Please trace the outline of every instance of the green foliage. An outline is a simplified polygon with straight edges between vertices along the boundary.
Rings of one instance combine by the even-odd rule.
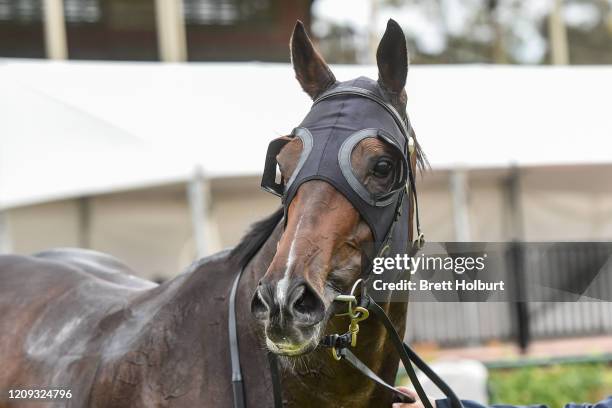
[[[490,404],[504,404],[525,405],[543,403],[552,408],[562,407],[569,402],[596,402],[612,394],[612,368],[605,364],[566,364],[543,367],[533,367],[514,369],[506,369],[490,370],[489,375],[489,385],[492,394]]]

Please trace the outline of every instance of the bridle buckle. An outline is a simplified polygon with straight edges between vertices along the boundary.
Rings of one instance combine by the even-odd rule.
[[[356,292],[359,285],[363,285],[366,283],[360,278],[354,283],[349,295],[339,295],[334,298],[334,301],[345,302],[347,305],[348,310],[344,313],[336,314],[337,317],[348,316],[350,320],[348,331],[350,334],[350,347],[356,347],[357,343],[357,338],[359,330],[359,322],[366,320],[369,316],[369,311],[365,308],[361,306],[357,306],[357,299]],[[331,348],[331,354],[335,360],[340,360],[342,356],[334,345]]]
[[[413,242],[413,244],[418,250],[422,249],[425,243],[425,237],[423,233],[421,232]]]
[[[355,312],[353,316],[351,316],[351,321],[349,325],[349,331],[351,334],[351,347],[356,347],[357,343],[357,335],[359,331],[359,322],[366,320],[369,316],[369,311],[363,307],[357,306],[354,311]]]

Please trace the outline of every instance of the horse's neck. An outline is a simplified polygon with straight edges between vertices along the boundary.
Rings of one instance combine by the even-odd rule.
[[[338,362],[332,358],[329,350],[321,347],[308,355],[297,359],[279,358],[281,366],[283,394],[284,398],[289,401],[289,406],[307,407],[312,406],[325,406],[331,401],[337,401],[335,406],[349,406],[354,407],[371,406],[371,401],[375,400],[383,406],[391,406],[391,401],[386,405],[386,399],[390,397],[388,391],[378,395],[381,390],[344,361]],[[360,329],[355,354],[376,373],[388,382],[393,383],[397,370],[399,360],[382,324],[371,319],[360,323]],[[238,299],[242,305],[238,305],[238,310],[247,311],[250,304],[251,296],[257,284],[268,268],[275,253],[282,230],[280,224],[262,247],[249,263],[245,270]],[[406,311],[406,304],[398,303],[379,303],[391,319],[399,333],[403,333],[405,327]],[[248,312],[242,318],[244,327],[249,327],[260,345],[261,349],[265,349],[263,327],[252,323],[253,319]],[[347,331],[349,322],[344,318],[333,317],[326,326],[326,334],[337,333],[341,334]]]
[[[232,281],[239,269],[226,253],[217,256],[218,260],[208,260],[160,287],[149,291],[130,308],[134,317],[118,328],[107,350],[109,357],[118,356],[115,368],[119,370],[134,359],[134,355],[147,356],[149,365],[158,367],[159,378],[146,380],[173,385],[218,382],[226,379],[217,374],[229,368],[229,361],[220,361],[227,354],[218,352],[227,348],[227,337],[219,334],[219,328],[225,327],[222,310],[227,310],[227,294]],[[382,406],[390,405],[389,393],[375,394],[381,390],[346,363],[333,360],[327,349],[319,348],[307,356],[291,360],[280,358],[284,399],[292,406],[304,407],[317,406],[328,406],[330,401],[335,401],[335,406],[371,406],[374,400]],[[250,315],[250,301],[258,282],[265,273],[273,259],[282,230],[280,224],[245,268],[238,291],[236,303],[242,365],[248,401],[270,401],[270,387],[261,387],[262,369],[269,385],[268,363],[264,352],[254,354],[251,350],[265,350],[263,329]],[[398,361],[382,325],[370,320],[360,323],[358,346],[354,351],[359,358],[388,382],[393,382],[396,373]],[[404,329],[405,305],[395,303],[382,305],[401,333]],[[347,331],[348,321],[332,317],[326,328],[326,333],[343,333]],[[209,387],[211,400],[227,398],[225,387]],[[132,351],[124,355],[125,346]],[[107,373],[112,378],[114,370]],[[163,341],[158,338],[161,332]]]
[[[116,326],[102,348],[102,359],[97,374],[95,395],[107,393],[107,387],[117,387],[121,382],[121,393],[133,395],[138,394],[149,401],[164,400],[182,395],[180,401],[198,401],[202,383],[210,385],[207,396],[211,401],[224,401],[227,390],[218,384],[226,382],[226,377],[216,379],[219,373],[227,369],[229,363],[220,357],[227,346],[226,331],[221,331],[225,326],[227,303],[226,295],[235,271],[228,261],[227,251],[195,263],[189,270],[157,287],[146,291],[129,301],[126,307],[112,313],[103,321],[106,326]],[[186,402],[183,406],[197,406]]]

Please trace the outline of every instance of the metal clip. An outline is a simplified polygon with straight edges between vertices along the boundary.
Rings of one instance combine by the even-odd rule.
[[[354,313],[351,317],[351,321],[349,326],[349,330],[351,334],[351,347],[355,347],[357,344],[357,335],[359,331],[359,322],[366,320],[369,316],[369,311],[362,307],[355,307]]]
[[[410,155],[414,154],[415,148],[415,142],[413,137],[409,137],[408,144],[409,151]]]
[[[337,317],[343,316],[347,316],[352,317],[354,314],[352,305],[357,303],[357,301],[355,293],[356,289],[360,284],[364,284],[363,279],[359,278],[354,284],[349,295],[337,295],[334,299],[334,301],[344,302],[348,303],[348,312],[346,313],[336,314]]]
[[[332,358],[333,356],[334,360],[338,361],[342,359],[342,357],[338,352],[335,347],[332,347],[331,350]]]
[[[416,245],[417,249],[421,250],[425,243],[425,238],[423,233],[420,233],[417,238],[413,241],[413,244]]]
[[[345,302],[351,303],[356,302],[356,297],[352,295],[339,295],[334,298],[334,301]]]
[[[346,313],[336,314],[336,316],[348,316],[350,320],[349,329],[351,336],[351,347],[355,347],[357,344],[357,337],[359,330],[359,323],[369,317],[369,311],[365,308],[357,305],[357,301],[356,292],[358,287],[365,284],[363,279],[358,279],[353,285],[349,295],[339,295],[334,298],[334,301],[345,302],[348,304],[348,309]],[[333,358],[338,361],[342,358],[335,346],[331,348],[331,353]]]

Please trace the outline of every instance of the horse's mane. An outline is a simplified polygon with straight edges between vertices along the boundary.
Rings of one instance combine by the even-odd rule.
[[[236,261],[241,267],[245,266],[267,240],[284,215],[284,211],[282,207],[280,207],[273,213],[267,217],[253,224],[237,245],[232,249],[229,256],[230,260]]]
[[[409,131],[414,141],[415,145],[414,144],[416,159],[417,169],[421,174],[431,168],[428,160],[421,146],[416,137],[416,133],[412,127],[410,126]]]

